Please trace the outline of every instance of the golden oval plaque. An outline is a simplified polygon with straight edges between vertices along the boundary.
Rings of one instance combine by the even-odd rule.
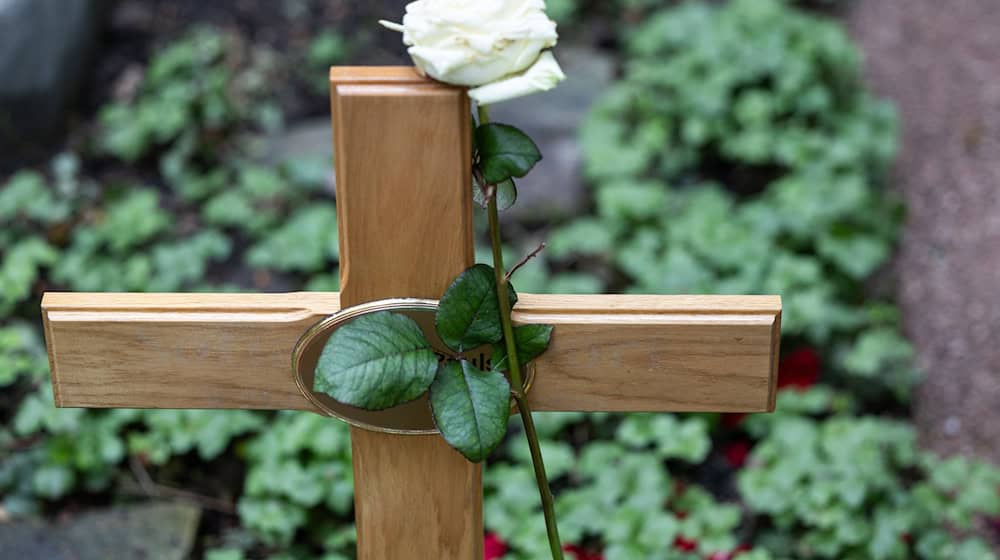
[[[389,311],[405,315],[417,322],[435,351],[443,355],[453,357],[457,355],[441,341],[436,332],[434,320],[438,304],[437,300],[403,298],[374,301],[344,309],[314,325],[300,338],[293,352],[292,365],[295,381],[302,394],[322,413],[342,420],[354,426],[374,431],[401,434],[425,435],[439,433],[434,424],[427,394],[415,400],[386,410],[371,411],[338,402],[328,395],[313,390],[314,374],[320,355],[330,336],[340,327],[363,315],[383,311]],[[482,368],[488,368],[492,350],[488,345],[471,352],[466,352],[463,356]],[[529,365],[525,377],[525,393],[530,388],[535,369]]]

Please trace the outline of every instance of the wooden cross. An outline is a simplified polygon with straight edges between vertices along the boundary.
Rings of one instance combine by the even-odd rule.
[[[464,91],[424,79],[408,67],[333,68],[331,77],[342,287],[341,293],[235,294],[113,294],[47,293],[41,303],[57,407],[138,408],[292,409],[318,411],[296,383],[290,359],[297,342],[309,328],[343,308],[386,298],[438,298],[455,275],[474,263],[470,163],[470,104]],[[518,324],[544,323],[556,326],[550,349],[535,362],[535,378],[528,395],[535,411],[676,411],[757,412],[773,410],[780,323],[779,296],[521,295],[513,317]],[[481,466],[469,463],[436,435],[397,435],[351,427],[359,556],[360,560],[483,558]]]

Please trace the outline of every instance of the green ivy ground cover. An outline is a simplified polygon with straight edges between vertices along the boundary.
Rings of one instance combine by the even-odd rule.
[[[1000,514],[1000,470],[960,458],[944,460],[919,450],[908,417],[910,388],[918,380],[892,299],[871,286],[892,250],[902,213],[883,182],[895,153],[896,119],[891,106],[865,92],[859,78],[859,54],[838,25],[772,0],[735,0],[725,5],[693,3],[657,11],[622,36],[624,74],[587,117],[580,135],[593,196],[592,212],[551,229],[549,249],[519,272],[519,288],[527,292],[782,293],[786,304],[778,412],[770,416],[539,414],[537,420],[565,541],[577,559],[982,559],[994,557],[983,528]],[[347,427],[330,419],[298,412],[54,410],[38,320],[38,296],[45,289],[158,291],[337,289],[336,211],[324,181],[328,163],[300,160],[269,167],[259,163],[258,135],[280,125],[280,112],[264,94],[274,58],[218,31],[198,30],[155,57],[135,98],[105,107],[98,127],[72,152],[55,157],[47,168],[18,172],[0,187],[0,508],[13,518],[137,499],[131,464],[139,463],[159,482],[234,503],[235,514],[207,513],[198,553],[214,560],[265,558],[353,558],[353,484]],[[512,437],[485,475],[488,558],[527,559],[544,556],[547,546],[526,444]],[[339,38],[323,36],[314,51],[344,50]]]

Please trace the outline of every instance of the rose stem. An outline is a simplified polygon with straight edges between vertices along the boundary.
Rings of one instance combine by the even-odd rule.
[[[499,301],[500,315],[512,384],[515,388],[513,392],[524,427],[524,432],[528,442],[537,485],[539,490],[549,543],[553,560],[564,560],[563,552],[556,521],[553,498],[546,474],[538,437],[529,404],[523,392],[523,383],[514,335],[507,286],[508,280],[504,270],[497,201],[495,195],[489,197],[488,204],[489,225],[497,293]],[[488,107],[480,105],[478,111],[480,125],[489,123]]]

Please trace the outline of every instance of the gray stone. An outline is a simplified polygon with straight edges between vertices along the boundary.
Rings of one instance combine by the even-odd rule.
[[[64,522],[48,524],[38,520],[12,522],[0,524],[0,558],[63,560],[104,560],[112,558],[119,560],[182,560],[188,557],[194,542],[201,513],[197,507],[176,503],[154,503],[132,506],[117,507],[111,510],[80,514]]]
[[[101,17],[107,2],[103,0],[0,0],[0,117],[0,140],[5,148],[16,148],[26,144],[30,145],[55,133],[64,123],[67,109],[83,78],[90,52],[97,38]]]
[[[331,122],[329,117],[321,117],[298,123],[270,139],[266,151],[266,159],[273,164],[278,164],[289,159],[325,159],[331,162],[333,155]]]
[[[301,122],[268,139],[263,156],[268,163],[275,166],[294,161],[308,166],[316,172],[324,174],[324,189],[333,195],[335,189],[335,180],[333,164],[333,152],[331,123],[329,117],[322,117]]]
[[[529,134],[539,146],[544,158],[528,176],[518,182],[519,190],[518,203],[504,214],[504,220],[549,219],[566,216],[579,212],[588,199],[581,171],[581,155],[578,146],[578,129],[593,102],[602,94],[613,79],[615,66],[614,59],[606,53],[589,48],[561,44],[555,51],[568,79],[552,91],[497,104],[491,108],[491,117],[494,121],[506,123],[519,127]]]

